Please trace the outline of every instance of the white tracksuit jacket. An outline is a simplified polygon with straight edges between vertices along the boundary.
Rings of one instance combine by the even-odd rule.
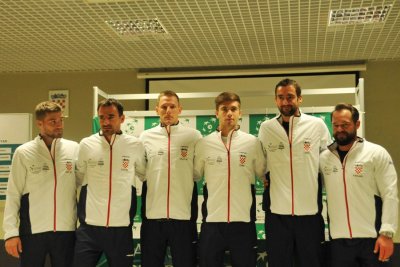
[[[328,211],[330,226],[330,234],[333,239],[340,238],[373,238],[377,237],[377,232],[387,231],[395,233],[398,223],[398,204],[397,175],[391,158],[387,151],[382,147],[376,144],[371,143],[359,137],[341,163],[337,150],[337,143],[333,144],[325,151],[321,154],[320,169],[323,174],[325,187],[327,193]],[[382,205],[382,214],[380,218],[377,218],[376,197],[380,198]],[[375,229],[375,220],[377,219],[381,221],[380,229]]]
[[[5,239],[28,234],[33,234],[51,231],[74,231],[76,227],[76,187],[75,166],[78,150],[78,143],[64,139],[53,139],[50,151],[39,135],[33,140],[26,143],[17,148],[14,154],[10,174],[9,176],[3,226],[5,233]]]
[[[79,219],[87,224],[95,226],[116,227],[129,226],[132,222],[133,216],[132,211],[136,211],[136,200],[135,175],[139,176],[143,176],[145,172],[145,157],[144,148],[141,142],[136,138],[132,136],[124,134],[114,134],[109,145],[104,136],[97,133],[81,140],[79,147],[79,153],[77,165],[77,175],[82,186],[78,207]]]
[[[255,177],[262,177],[265,173],[265,160],[261,145],[258,139],[252,135],[246,133],[239,130],[234,130],[228,135],[226,147],[222,140],[220,132],[214,132],[200,140],[195,147],[195,178],[200,179],[204,176],[205,181],[208,193],[208,198],[206,204],[207,212],[206,222],[251,222],[250,216],[252,201],[252,197],[251,186],[255,184]]]
[[[194,146],[201,137],[200,131],[181,125],[183,124],[179,123],[168,128],[159,125],[143,132],[140,137],[145,147],[147,160],[146,179],[147,184],[146,207],[146,217],[149,219],[170,219],[189,220],[191,217],[191,203],[194,183],[193,170]]]
[[[318,211],[318,179],[319,157],[321,151],[327,148],[327,145],[331,143],[331,139],[328,129],[322,119],[318,118],[303,113],[299,116],[291,116],[289,122],[289,136],[286,132],[280,121],[282,117],[279,116],[267,121],[263,122],[260,128],[258,137],[261,141],[266,154],[267,168],[270,173],[270,186],[271,212],[276,214],[285,215],[315,215]]]

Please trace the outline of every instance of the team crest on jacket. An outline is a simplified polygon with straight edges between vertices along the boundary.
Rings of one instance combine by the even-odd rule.
[[[240,166],[245,166],[246,161],[246,157],[247,157],[245,153],[240,153],[240,154],[239,158]]]
[[[180,153],[180,159],[183,160],[187,160],[188,158],[188,146],[181,146]]]
[[[304,142],[304,151],[305,153],[309,153],[311,150],[311,143],[310,139],[306,139]]]
[[[129,158],[127,157],[123,157],[122,162],[121,170],[127,171],[129,166]]]
[[[73,167],[72,161],[69,161],[67,160],[65,165],[66,169],[66,173],[72,173]]]
[[[356,162],[354,166],[354,172],[353,176],[359,177],[363,177],[363,173],[364,171],[363,167],[363,163]]]

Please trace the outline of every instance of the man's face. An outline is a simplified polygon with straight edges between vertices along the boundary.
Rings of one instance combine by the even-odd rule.
[[[53,139],[56,138],[61,138],[63,134],[63,130],[64,126],[63,119],[64,119],[61,112],[48,112],[42,120],[37,120],[37,124],[40,131],[41,136],[44,137],[48,137]]]
[[[219,126],[220,130],[227,129],[231,130],[231,129],[235,128],[241,115],[240,105],[238,101],[230,101],[226,102],[221,103],[218,108],[216,111],[216,117],[218,118],[219,122]]]
[[[357,129],[359,128],[360,122],[354,123],[352,119],[352,115],[350,111],[346,109],[341,110],[333,112],[332,116],[333,134],[335,140],[339,145],[344,146],[352,143],[356,139],[357,133]]]
[[[120,132],[121,126],[121,125],[124,121],[125,117],[124,115],[120,116],[119,115],[117,107],[113,105],[109,106],[101,106],[98,110],[98,114],[100,125],[102,132],[102,133],[107,139],[113,135],[114,134]]]
[[[276,104],[280,112],[283,116],[288,117],[295,115],[298,115],[298,110],[300,105],[302,101],[302,97],[296,95],[296,90],[294,86],[293,85],[289,85],[287,86],[281,86],[277,88],[276,94],[275,98]]]
[[[159,102],[156,107],[156,111],[160,118],[160,120],[161,124],[166,125],[173,125],[177,123],[178,123],[179,117],[180,112],[181,113],[182,109],[176,97],[174,96],[162,96],[159,101]]]

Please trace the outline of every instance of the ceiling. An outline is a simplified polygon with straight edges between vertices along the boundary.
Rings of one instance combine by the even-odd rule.
[[[91,0],[0,0],[0,72],[41,72],[146,69],[158,69],[167,70],[181,68],[189,69],[204,68],[221,68],[226,67],[313,64],[336,62],[355,62],[375,60],[400,60],[400,1],[346,0],[212,0],[136,0],[120,1],[102,0],[106,3],[87,3]],[[330,9],[351,8],[382,5],[393,4],[385,23],[327,27]],[[165,38],[158,35],[146,35],[135,37],[121,37],[106,24],[107,20],[129,20],[158,18],[168,33]]]

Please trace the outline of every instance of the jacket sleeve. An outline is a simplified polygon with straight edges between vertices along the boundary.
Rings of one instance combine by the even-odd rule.
[[[198,141],[195,147],[194,160],[194,179],[195,181],[199,181],[203,178],[204,174],[204,170],[205,162],[202,153],[202,140]]]
[[[378,188],[383,204],[382,210],[381,227],[379,232],[385,231],[389,231],[395,233],[397,229],[398,223],[398,209],[399,211],[398,203],[397,174],[392,160],[388,152],[383,148],[377,151],[376,158],[374,159],[375,165],[375,178]]]
[[[85,145],[81,140],[81,143],[79,145],[78,156],[76,164],[76,173],[77,183],[77,187],[79,187],[83,185],[84,178],[87,170],[87,161],[85,157]]]
[[[255,153],[254,168],[256,175],[259,179],[260,181],[264,181],[265,177],[266,169],[266,162],[263,149],[260,141],[258,140],[260,139],[256,139],[255,142]]]
[[[18,149],[17,149],[13,157],[7,188],[5,209],[4,214],[3,228],[5,233],[4,239],[6,240],[15,236],[19,236],[19,216],[21,196],[22,196],[24,191],[26,179],[27,171],[26,167],[24,163],[23,157]]]
[[[321,125],[321,135],[320,148],[320,152],[321,152],[327,149],[328,146],[332,143],[332,139],[329,131],[326,125],[322,119],[320,119],[322,124]]]
[[[146,154],[144,146],[142,142],[138,140],[138,145],[136,153],[137,153],[137,160],[135,163],[135,174],[139,179],[139,180],[143,181],[145,180],[146,166]]]

